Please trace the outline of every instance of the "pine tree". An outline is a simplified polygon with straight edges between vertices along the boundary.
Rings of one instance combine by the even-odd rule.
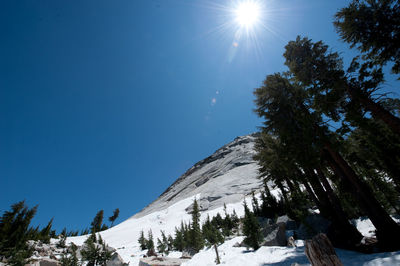
[[[94,233],[92,233],[92,235],[88,237],[86,241],[84,243],[82,250],[81,249],[82,260],[87,262],[87,264],[85,265],[92,266],[99,265],[106,266],[107,262],[107,261],[111,259],[112,253],[108,250],[107,246],[103,240],[102,239],[100,234],[96,237],[95,235],[93,238]]]
[[[146,242],[146,248],[148,251],[149,252],[154,251],[154,243],[153,236],[151,228],[148,232],[148,238]]]
[[[396,0],[354,0],[346,7],[341,9],[335,16],[335,20],[334,24],[342,39],[353,47],[355,47],[362,52],[364,56],[370,60],[375,64],[381,66],[391,61],[394,62],[392,69],[393,73],[400,73],[400,51],[398,43],[400,36],[399,24],[400,10],[400,3]]]
[[[172,236],[170,235],[168,235],[167,242],[168,243],[167,246],[169,252],[174,250],[174,240]]]
[[[255,216],[260,216],[260,209],[258,201],[256,197],[255,196],[254,190],[252,193],[252,202],[253,212]]]
[[[144,238],[144,234],[143,229],[140,234],[140,236],[138,240],[138,241],[140,245],[141,250],[145,250],[147,247],[147,241],[145,237]]]
[[[72,242],[70,246],[71,252],[71,253],[68,257],[68,254],[62,254],[62,256],[60,262],[61,266],[79,266],[79,260],[77,257],[77,251],[78,247],[73,243]]]
[[[108,218],[111,223],[111,226],[109,227],[112,227],[115,220],[118,218],[120,210],[119,212],[119,208],[116,208],[114,211],[112,216]]]
[[[27,246],[26,241],[29,240],[30,236],[37,236],[38,232],[38,228],[33,235],[32,233],[33,229],[28,227],[37,210],[37,206],[30,209],[25,205],[25,201],[21,201],[11,206],[11,211],[5,211],[3,215],[0,219],[0,254],[6,258],[10,264],[25,264],[25,259],[29,257],[32,253],[32,249]]]
[[[168,239],[165,234],[164,231],[161,230],[161,235],[162,239],[157,238],[157,250],[159,253],[168,255],[169,251],[169,243]]]
[[[184,228],[183,223],[182,221],[181,226],[179,230],[176,226],[175,229],[175,237],[173,243],[174,249],[178,250],[179,251],[183,251],[184,247],[185,247],[183,233],[184,235]]]
[[[50,242],[50,234],[52,230],[51,231],[53,219],[51,219],[47,225],[46,227],[45,227],[40,231],[38,239],[42,241],[44,243],[49,244]]]
[[[197,201],[198,200],[194,199],[192,215],[192,224],[190,232],[190,247],[194,249],[197,252],[201,250],[202,249],[204,245],[204,241],[201,230],[200,225],[200,213]]]
[[[96,215],[93,220],[91,224],[91,232],[93,233],[100,232],[102,227],[104,211],[102,210],[100,210]]]
[[[224,238],[220,231],[216,228],[214,224],[211,223],[210,219],[209,215],[206,220],[202,227],[203,234],[203,238],[204,238],[208,247],[212,246],[215,244],[219,244],[224,242]]]
[[[245,214],[243,222],[243,233],[245,236],[244,243],[249,246],[256,250],[260,247],[260,243],[262,240],[262,236],[260,231],[260,227],[257,219],[254,215],[249,209],[246,203],[246,201],[244,201],[244,206]]]

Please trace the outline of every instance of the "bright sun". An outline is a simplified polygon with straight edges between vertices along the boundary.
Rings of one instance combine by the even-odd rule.
[[[259,19],[261,9],[258,3],[253,1],[248,0],[240,3],[235,10],[236,19],[239,24],[243,27],[250,28],[256,24]]]

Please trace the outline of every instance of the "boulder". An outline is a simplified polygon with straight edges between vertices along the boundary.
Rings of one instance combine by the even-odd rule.
[[[262,244],[260,245],[265,246],[286,246],[287,244],[286,234],[285,227],[285,223],[278,223],[280,224],[276,224],[270,225],[262,229],[263,237],[264,235],[264,240]]]
[[[196,253],[197,252],[193,249],[189,248],[182,251],[182,253],[181,258],[188,259],[192,258]]]
[[[162,257],[146,257],[148,258],[144,258],[140,259],[139,266],[178,266],[185,262],[189,261],[189,259],[176,258]]]
[[[26,265],[24,266],[58,266],[61,264],[56,260],[44,258],[43,259],[36,261]]]
[[[106,266],[127,266],[128,264],[124,262],[120,255],[116,252],[112,255],[111,260],[107,261]]]
[[[295,221],[291,219],[286,215],[283,215],[278,217],[276,223],[285,223],[286,229],[287,230],[295,230],[297,229],[297,225]]]

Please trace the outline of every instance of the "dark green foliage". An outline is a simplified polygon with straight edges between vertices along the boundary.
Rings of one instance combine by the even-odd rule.
[[[334,24],[341,38],[353,47],[357,47],[365,56],[375,64],[382,65],[390,61],[394,62],[392,70],[395,74],[400,72],[400,41],[400,3],[396,0],[354,0],[347,6],[336,13]]]
[[[90,230],[87,228],[86,228],[82,230],[80,234],[81,235],[86,235],[90,233]]]
[[[204,238],[206,242],[206,245],[209,247],[215,244],[219,244],[224,242],[224,238],[220,231],[210,220],[209,215],[206,220],[202,227],[203,235]]]
[[[104,211],[102,210],[100,210],[96,215],[93,220],[91,224],[91,232],[93,233],[100,232],[102,227]]]
[[[197,201],[195,198],[193,205],[192,218],[192,222],[190,232],[189,246],[195,250],[196,252],[200,251],[203,247],[204,245],[204,241],[201,230],[200,225],[200,213]]]
[[[212,218],[211,223],[217,228],[222,228],[224,224],[224,220],[220,214],[221,213],[217,213],[217,215]]]
[[[108,229],[109,227],[105,224],[104,223],[101,227],[100,231],[104,231]]]
[[[155,248],[154,244],[153,235],[151,230],[149,230],[148,233],[148,238],[146,242],[146,249],[150,251],[153,250],[154,252],[154,246]]]
[[[115,220],[118,218],[120,210],[119,212],[119,208],[116,208],[114,211],[112,216],[108,218],[111,223],[111,226],[109,227],[112,227]]]
[[[105,243],[99,234],[98,237],[92,237],[92,235],[87,238],[87,239],[84,244],[82,251],[81,249],[82,260],[87,262],[88,266],[100,265],[105,266],[107,261],[111,258],[112,253],[111,252],[107,250],[107,247]]]
[[[51,219],[45,228],[42,229],[38,235],[37,240],[41,240],[42,242],[47,244],[50,243],[50,234],[52,230],[52,225],[53,219]]]
[[[175,237],[173,242],[173,246],[175,250],[181,251],[185,248],[186,244],[184,240],[184,232],[185,228],[184,227],[183,222],[181,222],[181,226],[179,229],[175,227]]]
[[[62,234],[58,237],[60,238],[56,245],[58,249],[59,248],[65,248],[66,246],[66,240],[67,236],[63,234]]]
[[[170,250],[169,247],[169,243],[168,239],[163,231],[161,231],[161,233],[162,239],[157,238],[157,250],[159,253],[168,255]]]
[[[63,266],[78,266],[80,265],[79,260],[77,257],[77,252],[76,252],[78,248],[74,243],[71,243],[70,247],[71,251],[70,254],[63,254],[61,260],[60,259],[60,264]]]
[[[140,236],[138,240],[138,241],[140,245],[141,250],[145,250],[147,246],[146,242],[147,244],[147,242],[146,238],[145,238],[143,230],[142,230],[140,234]]]
[[[261,212],[260,214],[260,209],[259,205],[258,200],[255,196],[254,190],[252,193],[252,202],[253,212],[255,216],[260,216]]]
[[[167,245],[168,251],[173,251],[174,249],[174,240],[172,236],[170,235],[168,235],[167,241]]]
[[[262,235],[260,231],[260,226],[258,221],[253,212],[250,211],[245,201],[244,200],[244,205],[245,215],[243,221],[243,233],[245,236],[244,243],[249,246],[256,250],[260,247],[260,244],[262,240]]]
[[[38,229],[34,230],[29,228],[30,223],[37,210],[37,206],[30,209],[26,206],[24,201],[22,201],[12,205],[10,211],[5,211],[0,220],[0,254],[9,260],[10,264],[18,264],[22,263],[31,255],[32,251],[25,242],[31,237],[30,236],[34,237],[38,235]]]

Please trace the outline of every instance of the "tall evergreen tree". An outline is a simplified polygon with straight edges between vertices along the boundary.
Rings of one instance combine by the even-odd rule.
[[[198,204],[196,199],[194,199],[193,205],[192,218],[192,222],[190,232],[190,245],[196,252],[200,251],[203,247],[204,245],[204,241],[201,230],[200,225],[200,213]]]
[[[398,44],[400,43],[400,3],[396,0],[353,0],[348,6],[341,9],[336,13],[334,24],[341,38],[346,42],[360,50],[365,56],[375,64],[379,65],[383,65],[390,61],[394,63],[391,70],[395,73],[400,73],[400,48]]]
[[[0,220],[0,254],[6,258],[11,264],[15,263],[17,264],[24,263],[26,258],[27,258],[31,255],[32,251],[25,242],[33,235],[29,233],[31,230],[29,227],[31,221],[35,214],[37,210],[37,206],[30,209],[26,206],[25,201],[20,201],[20,202],[13,204],[10,211],[5,211]],[[38,230],[36,230],[37,235]]]
[[[140,233],[140,237],[139,237],[138,241],[140,245],[141,250],[145,250],[147,246],[147,241],[144,235],[143,229]]]
[[[243,222],[243,233],[245,236],[244,243],[249,246],[256,250],[260,247],[260,244],[262,240],[262,236],[260,231],[260,227],[258,221],[253,212],[250,211],[247,205],[246,201],[245,200],[243,204],[244,206],[245,214]]]
[[[100,232],[102,227],[104,211],[102,210],[100,210],[96,215],[93,220],[91,224],[91,232],[93,233]]]
[[[151,228],[148,232],[148,238],[146,243],[146,247],[148,251],[154,251],[155,246],[154,243],[153,236]]]

